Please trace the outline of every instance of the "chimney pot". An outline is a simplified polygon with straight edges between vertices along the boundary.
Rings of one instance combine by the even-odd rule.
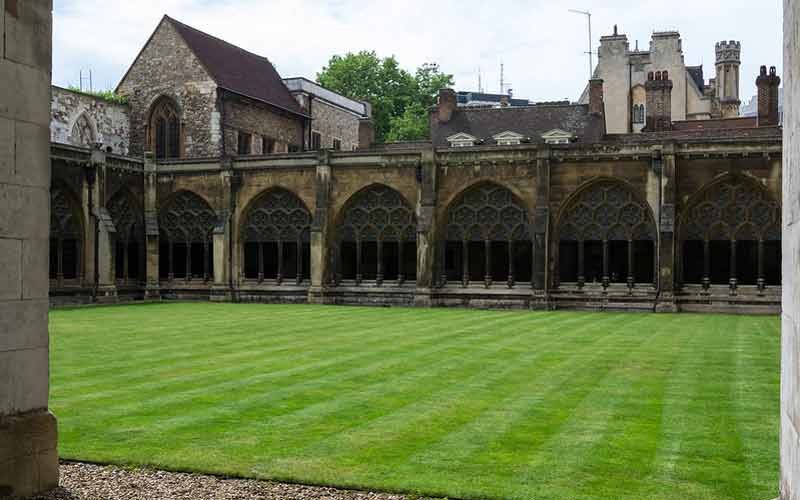
[[[780,79],[776,73],[776,67],[770,66],[768,74],[765,66],[761,66],[759,75],[756,80],[757,92],[757,104],[758,108],[757,119],[757,124],[759,127],[766,126],[778,126],[780,121],[779,112],[779,91]]]
[[[457,101],[456,92],[452,89],[440,89],[437,108],[437,113],[438,121],[442,123],[446,123],[450,121],[453,113],[456,109],[457,105]]]

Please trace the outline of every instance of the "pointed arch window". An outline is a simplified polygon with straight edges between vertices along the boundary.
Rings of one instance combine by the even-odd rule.
[[[472,282],[481,283],[488,287],[495,282],[505,283],[512,288],[517,282],[531,282],[533,251],[528,212],[522,202],[508,189],[499,185],[487,182],[472,187],[458,197],[447,210],[446,234],[440,252],[441,283],[445,284],[449,281],[460,282],[465,288]]]
[[[162,97],[156,101],[152,109],[149,122],[149,128],[150,132],[149,141],[150,148],[158,159],[181,158],[181,124],[177,106],[174,101],[166,97]]]
[[[681,283],[700,284],[707,288],[711,285],[728,285],[732,290],[741,285],[758,285],[760,290],[769,285],[780,285],[781,222],[779,205],[766,190],[755,183],[742,178],[730,177],[711,186],[694,198],[683,215],[680,228],[680,266],[679,279]]]
[[[353,196],[348,202],[344,210],[338,233],[337,280],[355,280],[358,285],[364,280],[373,281],[380,285],[384,279],[393,280],[400,284],[407,280],[416,280],[416,217],[413,209],[401,194],[394,189],[381,185],[372,185]]]
[[[178,278],[188,281],[198,279],[207,282],[213,278],[213,231],[218,221],[215,212],[199,195],[186,191],[180,191],[173,196],[159,212],[159,227],[161,231],[159,256],[160,260],[159,269],[161,278],[171,281]]]
[[[82,113],[78,118],[72,128],[70,136],[70,142],[72,145],[84,147],[92,147],[97,141],[95,130],[93,123],[86,113]]]
[[[655,278],[655,247],[656,235],[655,222],[646,203],[636,197],[630,189],[622,183],[608,180],[597,182],[586,187],[570,201],[559,221],[558,228],[558,283],[577,283],[580,288],[585,282],[600,283],[605,287],[612,283],[627,283],[630,288],[636,283],[653,283]]]
[[[122,191],[113,196],[107,206],[116,230],[114,245],[114,264],[116,281],[122,283],[134,283],[143,280],[144,264],[144,225],[142,213],[133,201],[130,193]]]
[[[293,192],[278,188],[270,191],[258,198],[248,212],[242,228],[242,239],[244,247],[244,279],[273,280],[280,284],[286,279],[292,280],[298,285],[310,276],[310,236],[311,214],[302,201]]]
[[[80,282],[83,276],[82,264],[83,260],[83,233],[80,212],[73,198],[64,186],[57,183],[50,188],[50,256],[49,271],[50,279],[56,281],[60,286],[69,281],[76,280]]]

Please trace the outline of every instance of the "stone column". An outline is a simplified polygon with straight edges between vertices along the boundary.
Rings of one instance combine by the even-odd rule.
[[[0,1],[0,154],[0,284],[0,375],[0,496],[30,496],[56,487],[58,483],[57,429],[55,417],[48,411],[48,373],[49,369],[48,312],[49,189],[50,181],[49,142],[52,2],[48,0]]]
[[[152,153],[148,151],[145,155],[144,168],[144,190],[145,246],[146,258],[145,271],[146,281],[145,298],[150,299],[160,299],[159,278],[159,266],[160,262],[159,255],[159,235],[157,189],[157,167]]]
[[[541,295],[546,305],[549,285],[548,268],[548,246],[550,191],[550,160],[551,154],[549,148],[544,147],[537,151],[536,166],[536,180],[537,184],[532,227],[533,259],[533,265],[531,281],[536,294]]]
[[[421,307],[428,307],[432,305],[432,292],[436,284],[436,265],[435,261],[436,237],[436,193],[437,171],[434,148],[422,151],[421,162],[417,167],[416,175],[418,183],[418,201],[416,209],[417,223],[417,269],[415,299],[415,305]]]
[[[213,235],[213,284],[210,299],[218,301],[232,301],[235,297],[235,263],[234,256],[238,253],[234,250],[237,242],[234,227],[234,217],[236,205],[236,199],[241,178],[234,172],[232,160],[226,157],[222,161],[223,170],[220,174],[223,187],[223,194],[221,207],[217,211],[218,220]]]
[[[800,177],[798,169],[800,162],[800,1],[783,0],[784,65],[784,92],[782,206],[782,293],[780,423],[780,491],[782,500],[800,500],[800,290],[798,280],[800,276],[800,264],[797,257],[800,253]]]
[[[311,228],[310,243],[310,268],[311,284],[308,294],[308,302],[313,303],[325,303],[325,292],[331,278],[332,266],[332,255],[330,251],[331,239],[329,233],[330,192],[332,171],[329,163],[330,155],[328,150],[321,150],[319,154],[316,168],[315,185],[315,209]]]
[[[654,150],[651,162],[651,168],[660,173],[659,181],[660,195],[658,229],[659,233],[657,258],[659,263],[658,268],[657,284],[660,293],[656,311],[673,312],[677,310],[674,295],[675,242],[674,237],[676,189],[676,161],[673,143],[668,143],[660,150]]]
[[[114,246],[116,231],[112,218],[105,207],[106,193],[105,185],[106,181],[106,154],[101,149],[97,148],[92,150],[90,167],[94,173],[94,181],[92,185],[92,204],[89,208],[92,215],[91,219],[93,223],[95,246],[92,251],[93,255],[97,253],[91,267],[97,272],[96,281],[95,300],[99,302],[117,302],[117,293],[115,279],[115,268],[114,261],[115,255]]]

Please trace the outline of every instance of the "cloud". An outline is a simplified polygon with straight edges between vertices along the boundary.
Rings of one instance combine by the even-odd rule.
[[[584,0],[569,2],[509,0],[501,3],[470,0],[427,0],[385,1],[337,0],[325,2],[314,0],[139,0],[135,2],[100,0],[56,0],[54,16],[54,83],[61,84],[77,83],[80,68],[92,68],[95,87],[114,87],[165,13],[197,28],[271,59],[282,75],[314,77],[332,55],[365,49],[377,51],[381,55],[395,55],[403,66],[410,70],[425,62],[438,62],[445,71],[455,74],[458,89],[476,89],[480,67],[486,91],[499,91],[499,63],[505,66],[505,78],[518,96],[536,100],[577,99],[588,77],[586,18],[568,12],[566,8],[591,9],[595,51],[600,35],[610,33],[614,24],[629,37],[632,49],[637,39],[642,50],[647,48],[652,30],[680,29],[686,64],[704,64],[706,78],[713,76],[714,42],[724,39],[736,39],[742,42],[741,98],[745,100],[755,92],[754,80],[760,64],[781,66],[781,0],[766,3],[741,0],[695,2],[682,0],[671,2],[668,9],[662,0],[588,2]]]

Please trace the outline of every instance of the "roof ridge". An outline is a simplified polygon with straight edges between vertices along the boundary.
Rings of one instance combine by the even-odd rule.
[[[213,35],[182,22],[165,14],[164,17],[171,22],[193,31],[199,34],[217,41],[246,54],[260,58],[272,64],[272,62],[266,57],[247,50],[239,46]],[[188,43],[190,49],[194,52],[194,48]]]

